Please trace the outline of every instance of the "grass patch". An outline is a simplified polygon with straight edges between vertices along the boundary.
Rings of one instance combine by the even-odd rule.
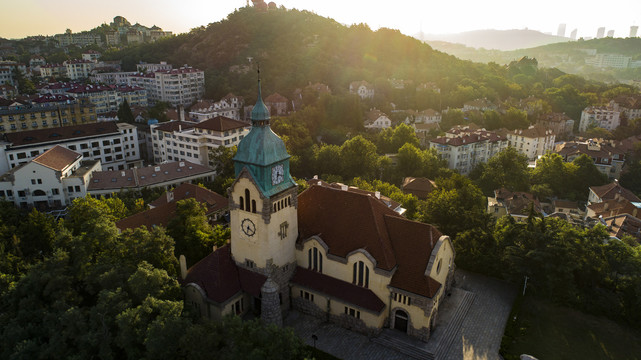
[[[641,332],[605,318],[590,315],[565,307],[555,306],[543,300],[529,297],[524,298],[517,315],[517,320],[513,322],[513,314],[511,314],[506,332],[502,346],[502,354],[506,360],[518,358],[520,354],[529,354],[540,359],[634,359],[641,359]]]

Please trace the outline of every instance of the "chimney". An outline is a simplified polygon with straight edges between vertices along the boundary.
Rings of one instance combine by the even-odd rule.
[[[340,184],[342,192],[343,191],[348,191],[348,186],[343,184]]]
[[[381,195],[379,191],[375,191],[375,197],[378,199],[380,199],[380,195]]]
[[[172,202],[174,199],[174,195],[173,191],[168,191],[166,194],[167,199],[167,203]]]
[[[183,280],[185,279],[187,275],[187,271],[186,260],[185,256],[181,254],[179,258],[180,267],[180,271],[181,277]]]
[[[183,105],[179,105],[178,112],[179,110],[179,120],[181,121],[185,121],[184,112],[184,107]]]

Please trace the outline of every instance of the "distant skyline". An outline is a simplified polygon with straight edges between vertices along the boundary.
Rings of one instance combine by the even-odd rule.
[[[615,0],[611,2],[542,0],[535,2],[516,3],[507,0],[463,1],[442,1],[437,3],[431,1],[399,0],[391,2],[352,0],[319,0],[315,1],[295,0],[274,1],[279,6],[311,11],[319,15],[331,18],[343,24],[366,23],[374,30],[383,27],[398,29],[404,34],[414,35],[422,30],[424,34],[445,34],[487,29],[505,30],[526,28],[556,35],[559,24],[566,24],[566,36],[576,28],[578,37],[595,37],[599,26],[614,31],[615,37],[628,37],[631,25],[641,25],[641,0]],[[0,4],[0,38],[21,38],[33,35],[51,35],[62,33],[68,28],[75,32],[89,30],[103,23],[110,23],[115,15],[123,16],[133,23],[137,22],[146,26],[156,25],[177,34],[187,32],[191,29],[224,19],[231,12],[246,5],[246,0],[181,0],[113,0],[102,2],[82,0],[21,0]]]

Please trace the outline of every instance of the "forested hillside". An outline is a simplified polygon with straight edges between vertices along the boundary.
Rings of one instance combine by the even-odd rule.
[[[441,90],[439,101],[428,105],[435,108],[460,107],[466,101],[484,97],[493,100],[502,100],[510,97],[519,99],[532,95],[545,98],[544,90],[554,94],[567,83],[554,80],[565,74],[555,69],[528,69],[525,74],[516,67],[480,64],[460,60],[435,50],[415,39],[390,29],[371,30],[365,25],[344,26],[334,21],[306,11],[279,9],[262,12],[252,8],[241,8],[221,21],[176,37],[105,54],[104,59],[122,60],[124,70],[133,70],[137,61],[156,62],[164,60],[177,65],[187,64],[206,70],[207,97],[218,98],[230,92],[244,96],[250,104],[255,98],[255,66],[259,61],[263,75],[263,90],[266,94],[277,92],[289,98],[294,90],[316,82],[328,84],[334,94],[346,93],[351,81],[365,80],[377,86],[377,95],[373,105],[377,106],[392,102],[403,108],[419,108],[415,86],[407,87],[396,95],[386,80],[392,78],[410,80],[416,85],[426,82],[434,82]],[[577,100],[575,95],[583,93],[599,93],[605,89],[602,84],[586,82],[574,82],[571,89],[564,91],[572,107],[586,104],[585,97]],[[556,97],[552,102],[555,111],[577,112],[556,102]]]

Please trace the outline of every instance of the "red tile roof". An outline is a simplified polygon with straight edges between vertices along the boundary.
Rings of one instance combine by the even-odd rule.
[[[641,200],[633,193],[629,190],[621,186],[618,181],[608,184],[600,186],[594,186],[589,188],[601,199],[606,200],[615,199],[616,195],[618,194],[622,197],[632,202],[641,202]]]
[[[32,160],[35,163],[45,166],[54,170],[61,171],[73,163],[81,157],[81,155],[73,151],[58,145],[57,145],[43,153]]]
[[[228,207],[228,199],[225,197],[217,193],[197,185],[185,183],[180,185],[171,191],[173,195],[173,202],[189,198],[193,198],[202,203],[207,204],[207,214],[213,213]],[[163,195],[154,201],[150,203],[150,206],[155,207],[169,203],[167,195]]]
[[[260,289],[266,280],[265,276],[237,266],[231,256],[230,245],[225,245],[201,260],[189,269],[186,279],[180,281],[185,285],[193,282],[205,291],[206,297],[218,303],[222,303],[242,291],[256,297],[260,297]]]
[[[426,198],[428,194],[435,190],[437,186],[435,182],[431,180],[426,178],[422,178],[406,177],[403,181],[402,188],[401,186],[403,192],[412,194],[422,199]]]
[[[440,232],[431,225],[407,220],[386,206],[375,197],[354,192],[339,190],[323,186],[313,185],[299,195],[299,241],[317,235],[327,244],[329,253],[344,258],[353,251],[360,249],[366,250],[377,262],[377,267],[388,271],[397,267],[396,273],[392,279],[391,285],[418,294],[430,297],[434,295],[440,284],[427,277],[425,273],[433,247],[441,236]]]
[[[298,266],[294,275],[291,281],[293,283],[340,300],[374,312],[379,313],[384,309],[385,304],[372,290],[365,288],[310,270]]]
[[[203,121],[195,125],[193,127],[221,132],[240,128],[249,127],[249,124],[222,116],[217,116],[217,117]]]

